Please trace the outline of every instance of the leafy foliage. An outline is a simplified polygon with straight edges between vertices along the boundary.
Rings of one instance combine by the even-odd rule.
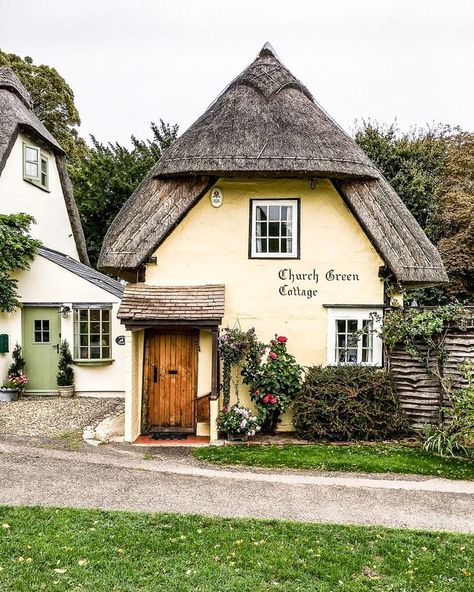
[[[54,68],[44,65],[35,65],[30,57],[21,58],[20,56],[10,53],[0,52],[0,66],[11,67],[32,97],[33,110],[40,120],[55,138],[69,156],[81,156],[87,149],[85,142],[79,137],[77,128],[80,124],[80,117],[74,102],[74,94],[71,88],[60,74]]]
[[[41,245],[40,241],[30,238],[29,231],[31,225],[34,221],[33,217],[26,214],[12,214],[10,215],[0,214],[0,312],[12,312],[20,306],[17,293],[18,281],[10,276],[16,271],[29,269],[30,262],[34,259],[35,254],[37,250]]]
[[[57,382],[57,386],[69,386],[74,384],[74,371],[71,365],[73,361],[69,346],[67,340],[63,340],[61,344],[60,351],[60,356],[58,365]]]
[[[401,133],[395,124],[388,126],[364,120],[355,134],[355,139],[390,182],[431,240],[436,244],[442,257],[451,282],[446,286],[430,288],[407,293],[407,300],[415,299],[419,304],[443,304],[453,300],[474,301],[474,134],[441,125],[425,129],[413,129],[406,133]]]
[[[81,159],[75,159],[69,163],[68,170],[73,185],[76,202],[79,210],[86,239],[89,255],[92,265],[96,265],[105,233],[120,209],[164,151],[177,137],[178,125],[171,126],[160,120],[159,125],[151,124],[153,135],[152,140],[141,141],[132,136],[132,148],[130,149],[117,143],[103,144],[91,136],[93,145]]]
[[[305,377],[301,394],[296,397],[293,408],[294,416],[293,421],[297,436],[307,440],[315,440],[320,439],[345,441],[350,440],[379,440],[391,438],[407,432],[408,428],[407,418],[402,410],[394,388],[390,373],[369,367],[357,366],[347,366],[327,367],[315,366],[310,368]]]
[[[243,382],[250,386],[250,394],[257,407],[260,422],[264,433],[273,433],[281,416],[285,412],[293,398],[300,392],[303,369],[296,361],[295,357],[287,352],[287,337],[274,335],[276,336],[265,349],[260,349],[257,356],[247,358],[247,362],[242,371]],[[266,359],[262,360],[267,351]]]
[[[427,451],[434,452],[443,456],[464,455],[474,457],[474,363],[466,361],[461,369],[466,384],[464,388],[455,389],[451,390],[451,405],[443,411],[448,422],[437,427],[429,433],[423,446]]]

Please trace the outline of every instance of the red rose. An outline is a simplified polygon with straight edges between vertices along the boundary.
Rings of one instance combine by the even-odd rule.
[[[266,405],[267,403],[268,405],[271,401],[272,395],[268,393],[262,398],[261,402]]]
[[[286,343],[287,341],[287,337],[283,336],[279,336],[277,339],[278,342],[282,343]]]
[[[269,358],[273,360],[276,360],[278,357],[276,353],[272,351],[269,354]]]
[[[254,394],[257,395],[261,392],[259,390],[258,388],[254,388],[253,391]]]

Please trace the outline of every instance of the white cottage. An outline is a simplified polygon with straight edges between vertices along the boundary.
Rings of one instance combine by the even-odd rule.
[[[26,372],[30,379],[26,393],[45,394],[57,392],[56,379],[60,341],[66,339],[70,344],[74,359],[76,393],[80,395],[101,396],[124,396],[125,362],[127,344],[126,333],[116,317],[123,291],[122,284],[91,268],[89,264],[84,236],[66,169],[64,151],[31,110],[31,98],[10,68],[0,68],[0,214],[28,213],[36,219],[31,234],[43,243],[29,270],[17,273],[18,289],[22,308],[13,313],[0,313],[1,350],[0,355],[0,383],[5,378],[11,361],[11,351],[16,343],[21,344],[26,362]]]

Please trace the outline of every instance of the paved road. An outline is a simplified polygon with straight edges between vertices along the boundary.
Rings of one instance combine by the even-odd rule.
[[[186,451],[173,449],[153,449],[153,460],[145,460],[144,451],[125,447],[105,447],[76,452],[9,443],[2,441],[0,445],[0,504],[31,505],[193,513],[234,517],[238,516],[287,519],[300,521],[362,524],[442,530],[474,533],[474,482],[412,477],[402,479],[336,474],[310,474],[211,468],[192,459]]]

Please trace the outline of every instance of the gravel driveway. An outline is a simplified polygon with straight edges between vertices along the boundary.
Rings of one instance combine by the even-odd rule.
[[[7,435],[57,437],[67,432],[71,432],[82,429],[87,425],[95,425],[106,416],[123,412],[124,408],[124,399],[110,398],[77,398],[67,399],[59,397],[43,397],[25,397],[13,402],[0,402],[0,434]]]

